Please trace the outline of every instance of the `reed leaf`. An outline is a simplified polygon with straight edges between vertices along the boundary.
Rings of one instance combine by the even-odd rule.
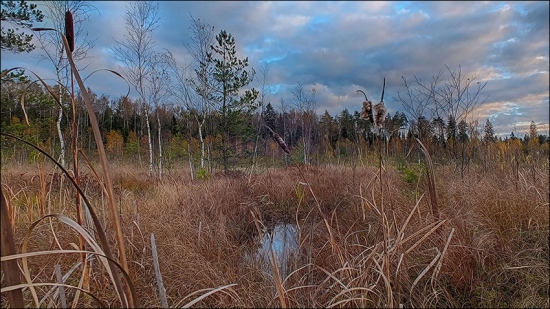
[[[70,181],[81,196],[90,213],[99,238],[105,254],[113,266],[107,269],[114,268],[117,264],[111,252],[109,244],[104,230],[100,222],[87,197],[67,170],[49,154],[37,146],[20,138],[4,132],[0,132],[0,135],[2,135],[13,138],[32,147],[44,155],[60,169]],[[127,280],[127,285],[130,293],[135,294],[135,291],[132,282],[130,281],[126,271],[121,272]],[[117,272],[113,272],[115,286],[118,292],[122,287],[121,282]],[[136,295],[130,295],[135,299]]]
[[[10,291],[19,290],[24,288],[28,288],[30,289],[35,287],[44,286],[52,286],[57,287],[61,286],[66,288],[75,289],[85,293],[91,297],[99,303],[99,308],[108,308],[108,306],[104,303],[96,296],[89,291],[70,285],[57,283],[22,283],[24,284],[20,284],[13,286],[6,287],[2,288],[2,292],[6,292]],[[23,308],[25,307],[20,307]]]
[[[18,270],[18,266],[16,261],[3,261],[4,257],[15,254],[16,253],[16,249],[12,226],[10,219],[7,202],[3,190],[3,185],[0,189],[1,231],[2,229],[1,241],[2,270],[5,276],[5,284],[9,286],[17,285],[21,283],[20,276]],[[16,308],[23,308],[24,306],[23,297],[21,289],[14,289],[7,294],[10,306]]]
[[[189,308],[200,301],[209,296],[223,290],[237,285],[238,284],[230,284],[228,285],[223,286],[213,289],[204,289],[197,291],[194,292],[188,295],[187,296],[186,298],[198,293],[205,291],[209,291],[208,292],[195,299],[181,307],[184,308]]]
[[[82,236],[87,243],[95,251],[89,253],[97,254],[100,260],[103,264],[111,279],[115,285],[115,290],[119,296],[119,300],[124,304],[125,296],[121,287],[116,285],[116,281],[118,277],[116,272],[112,265],[119,269],[128,283],[135,298],[135,291],[128,274],[118,262],[113,258],[108,256],[96,242],[93,238],[80,224],[65,216],[57,214],[49,214],[34,222],[28,229],[23,242],[22,249],[22,253],[26,253],[26,249],[33,229],[43,220],[49,217],[54,217],[73,228],[75,230]],[[23,256],[22,259],[24,274],[28,282],[31,283],[27,260],[27,256]],[[82,250],[74,250],[79,252]]]
[[[123,235],[114,196],[114,190],[107,158],[97,119],[95,114],[90,96],[85,86],[74,61],[72,57],[72,52],[67,53],[67,58],[78,84],[85,102],[92,129],[105,179],[105,182],[107,190],[107,198],[113,222],[115,229],[121,265],[126,272],[129,270],[127,261]],[[58,32],[62,39],[65,50],[70,50],[67,39],[63,34],[56,30],[51,28],[31,28],[35,31],[41,31],[52,30]],[[126,285],[128,301],[129,302],[122,305],[132,307],[137,305],[138,300],[133,298],[129,285]]]
[[[440,215],[439,214],[439,209],[436,189],[435,188],[435,178],[433,164],[431,158],[427,149],[419,139],[415,137],[415,139],[419,146],[422,153],[423,153],[426,164],[426,170],[430,200],[431,204],[431,210],[432,214],[436,220],[439,220]]]

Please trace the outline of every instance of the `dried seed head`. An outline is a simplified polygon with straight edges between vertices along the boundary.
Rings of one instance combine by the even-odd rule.
[[[374,122],[372,109],[372,102],[369,100],[363,102],[363,106],[360,115],[362,119],[370,119],[368,120],[372,123],[371,124]]]
[[[380,128],[383,126],[385,118],[386,118],[386,111],[387,111],[383,102],[380,102],[374,106],[374,122],[376,126]]]
[[[290,153],[290,151],[288,147],[284,141],[278,134],[273,132],[273,134],[272,135],[276,142],[278,143],[282,150],[288,154]]]
[[[74,32],[73,17],[71,12],[70,11],[66,11],[65,16],[65,35],[67,39],[70,51],[73,52],[74,50]]]

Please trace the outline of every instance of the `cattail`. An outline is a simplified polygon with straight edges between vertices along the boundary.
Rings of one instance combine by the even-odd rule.
[[[372,110],[372,102],[370,101],[364,101],[363,104],[362,110],[360,114],[361,118],[364,119],[370,119],[368,120],[372,123],[371,124],[374,122]]]
[[[372,110],[372,102],[369,100],[368,99],[365,93],[361,90],[357,90],[357,92],[362,92],[365,97],[365,101],[363,101],[362,109],[360,115],[361,118],[364,119],[369,119],[369,120],[371,123],[371,125],[374,121]]]
[[[377,127],[380,128],[382,127],[385,119],[387,110],[386,109],[383,101],[385,88],[385,79],[384,77],[383,83],[383,87],[380,102],[374,106],[374,122]]]
[[[288,147],[282,138],[269,127],[270,126],[264,125],[271,133],[272,136],[277,143],[278,143],[282,150],[288,154],[290,153],[290,151]]]
[[[383,102],[380,102],[374,106],[374,124],[379,128],[383,126],[384,121],[386,117],[386,110],[385,106]]]
[[[73,17],[71,12],[70,11],[66,11],[65,16],[65,35],[68,42],[69,48],[72,53],[74,50],[74,34]]]
[[[279,145],[282,149],[282,150],[288,154],[290,153],[290,151],[288,147],[284,141],[277,133],[273,133],[273,135],[272,135],[275,140]]]

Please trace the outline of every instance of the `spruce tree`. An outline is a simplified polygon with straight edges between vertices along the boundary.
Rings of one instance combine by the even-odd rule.
[[[484,129],[484,135],[483,140],[488,143],[494,142],[496,141],[494,129],[492,124],[488,118],[486,121],[486,123]]]

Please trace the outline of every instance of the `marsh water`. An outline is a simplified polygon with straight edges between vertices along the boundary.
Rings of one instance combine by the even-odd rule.
[[[255,254],[256,258],[261,261],[263,269],[268,273],[273,274],[272,265],[272,256],[270,250],[272,249],[275,256],[281,277],[284,278],[289,274],[288,262],[290,257],[294,256],[298,248],[298,233],[296,225],[292,224],[288,224],[278,223],[271,229],[265,232],[260,242],[260,246]]]

